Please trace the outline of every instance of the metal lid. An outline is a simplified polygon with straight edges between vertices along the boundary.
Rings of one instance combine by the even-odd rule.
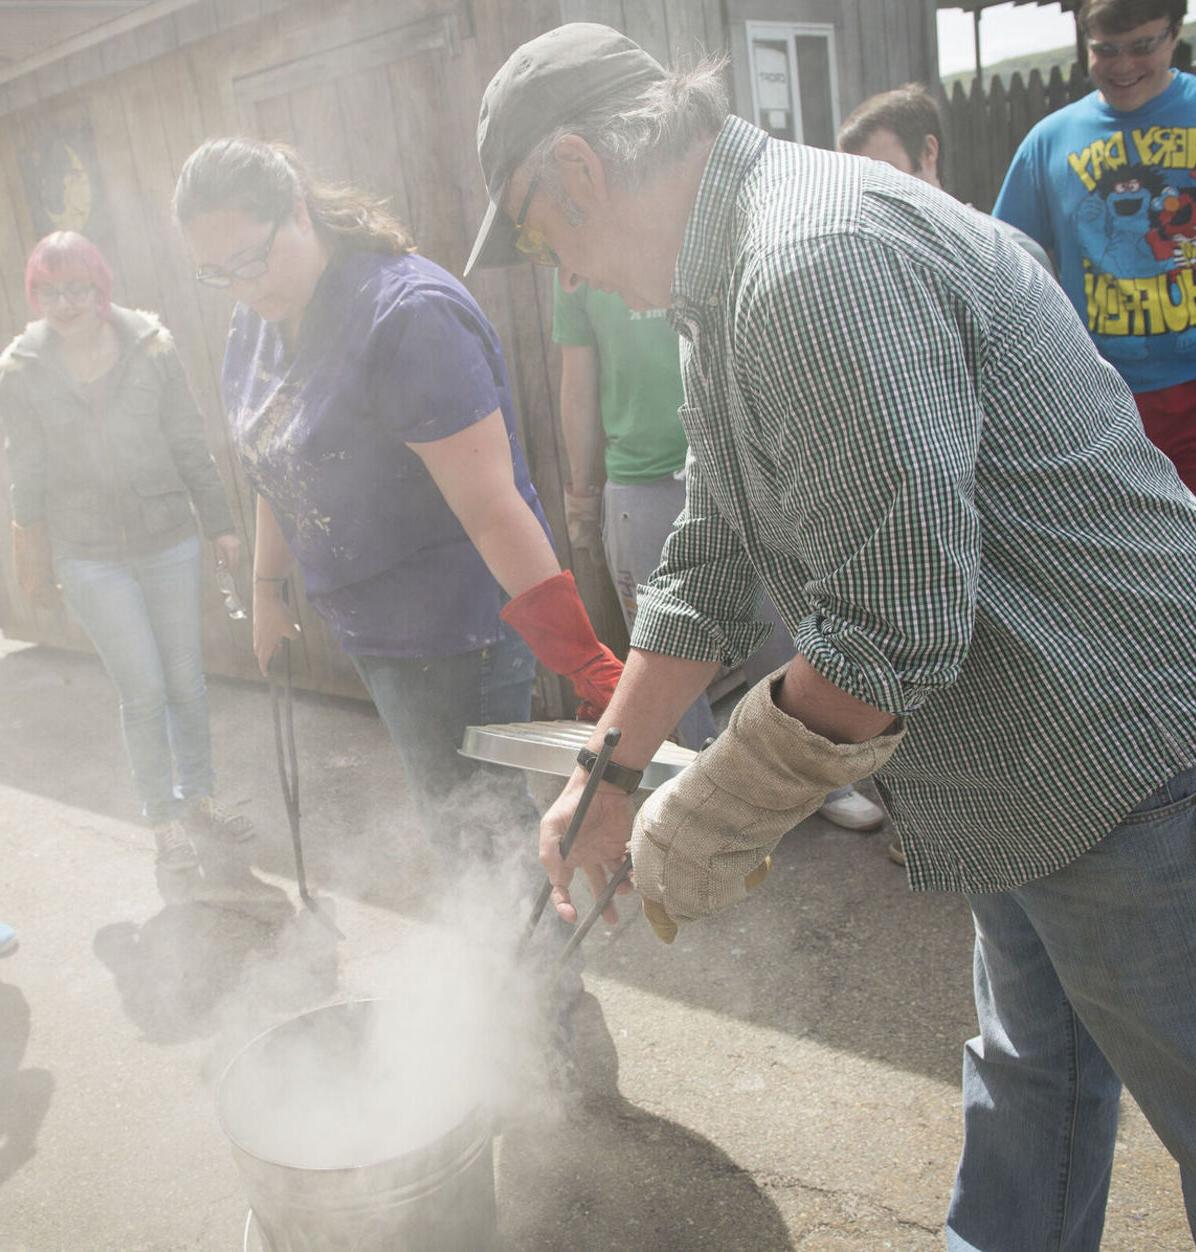
[[[575,767],[577,754],[593,734],[593,725],[570,720],[551,720],[467,727],[460,750],[462,755],[481,761],[563,777],[570,775]],[[679,773],[697,754],[693,751],[666,741],[660,748],[644,770],[641,789],[652,790]]]

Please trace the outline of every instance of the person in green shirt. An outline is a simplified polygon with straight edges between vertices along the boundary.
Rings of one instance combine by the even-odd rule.
[[[677,413],[683,402],[678,336],[663,309],[631,310],[620,296],[582,284],[567,292],[554,277],[553,339],[562,348],[561,419],[572,480],[566,486],[565,504],[571,544],[604,555],[630,633],[636,616],[638,587],[648,582],[660,562],[663,546],[685,504],[685,462],[688,445]],[[884,810],[850,786],[829,793],[819,815],[847,829],[871,830],[884,823]],[[676,728],[682,745],[697,749],[717,732],[707,696],[703,692],[682,716]],[[758,651],[765,673],[788,660],[793,650],[787,631],[770,603],[763,604],[775,633]]]

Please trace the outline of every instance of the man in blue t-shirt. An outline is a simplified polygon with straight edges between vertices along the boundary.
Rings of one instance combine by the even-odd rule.
[[[1188,488],[1196,489],[1196,77],[1170,69],[1187,0],[1083,0],[1076,16],[1087,42],[1094,92],[1038,122],[1016,152],[993,212],[997,217],[1022,230],[1054,253],[1061,282],[1104,357],[1118,369],[1134,394],[1148,436],[1172,459]]]

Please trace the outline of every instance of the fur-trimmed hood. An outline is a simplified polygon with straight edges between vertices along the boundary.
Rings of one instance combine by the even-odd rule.
[[[114,304],[110,308],[110,319],[125,346],[144,346],[151,351],[157,348],[168,348],[173,342],[169,331],[162,324],[157,314],[148,311],[128,309]],[[8,359],[38,359],[44,357],[53,342],[52,333],[45,318],[27,324],[23,332],[13,340],[0,358],[0,363]]]

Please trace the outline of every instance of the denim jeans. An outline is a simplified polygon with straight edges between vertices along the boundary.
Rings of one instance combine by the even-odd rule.
[[[500,640],[485,649],[451,657],[412,659],[365,655],[351,656],[401,757],[428,840],[447,854],[485,862],[499,860],[514,867],[523,898],[511,906],[522,911],[545,878],[536,857],[539,816],[521,771],[464,758],[459,752],[466,726],[529,721],[536,661],[522,639],[504,627]],[[568,941],[573,928],[559,919],[549,907],[530,952],[532,967],[553,986],[555,953]],[[553,992],[559,1009],[567,1012],[581,992],[581,953],[577,953]]]
[[[87,559],[56,555],[55,572],[68,607],[92,643],[118,691],[124,740],[135,784],[147,821],[156,824],[172,818],[181,799],[212,795],[213,783],[200,621],[200,540],[194,535],[178,544],[146,556],[120,561]]]
[[[965,1138],[948,1218],[947,1245],[951,1252],[1096,1252],[1100,1243],[1111,1170],[1122,1081],[1179,1165],[1189,1224],[1196,1238],[1196,770],[1187,770],[1159,789],[1092,849],[1059,871],[1012,891],[968,898],[975,920],[975,992],[980,1034],[965,1047],[963,1081]]]
[[[450,854],[489,857],[519,838],[530,852],[539,817],[520,772],[467,759],[458,753],[466,726],[528,721],[536,666],[531,652],[517,635],[506,633],[491,647],[454,656],[415,659],[356,654],[351,658],[401,755],[425,832],[430,841]]]

